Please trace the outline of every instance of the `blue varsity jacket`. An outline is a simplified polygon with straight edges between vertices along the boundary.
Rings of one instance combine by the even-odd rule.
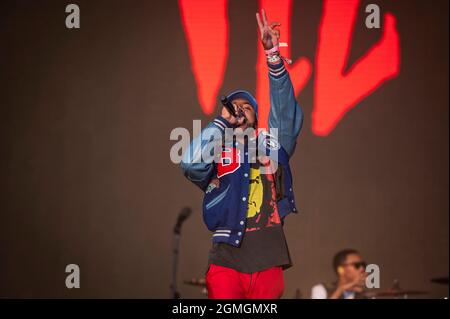
[[[212,234],[213,242],[222,242],[239,247],[245,233],[248,202],[250,161],[247,157],[248,146],[235,143],[236,149],[244,149],[244,159],[241,158],[240,163],[233,165],[226,173],[218,174],[217,162],[201,160],[202,154],[209,151],[204,149],[212,142],[223,146],[223,137],[225,133],[225,128],[231,128],[230,123],[222,117],[218,116],[204,128],[198,136],[192,141],[181,162],[181,167],[186,177],[204,191],[203,206],[203,220]],[[282,62],[277,65],[269,65],[270,100],[269,127],[278,129],[276,148],[272,149],[266,153],[271,159],[277,162],[277,169],[274,173],[277,197],[278,212],[283,223],[286,215],[297,212],[292,183],[292,176],[289,164],[289,159],[295,150],[296,140],[301,130],[303,119],[303,113],[296,100],[292,84],[289,75]],[[210,182],[216,178],[220,181],[219,188]],[[258,138],[258,147],[262,139]]]

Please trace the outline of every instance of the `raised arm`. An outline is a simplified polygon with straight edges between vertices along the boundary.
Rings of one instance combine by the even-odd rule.
[[[279,53],[279,41],[280,33],[277,28],[281,24],[274,22],[269,24],[264,10],[262,10],[262,19],[258,12],[256,17],[260,33],[262,44],[265,50],[268,62],[269,74],[270,98],[269,127],[278,129],[278,141],[290,157],[294,152],[297,138],[300,132],[303,121],[303,113],[295,98],[294,90],[288,73],[284,65],[284,62]]]

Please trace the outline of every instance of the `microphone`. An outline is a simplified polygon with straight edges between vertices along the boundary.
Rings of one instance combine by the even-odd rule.
[[[242,117],[244,120],[244,124],[247,120],[242,110],[240,109],[238,109],[238,115],[236,112],[233,105],[232,104],[226,96],[222,96],[221,98],[221,102],[224,107],[229,111],[229,113],[239,121]]]
[[[236,118],[237,116],[236,112],[235,111],[234,107],[231,102],[231,100],[230,102],[226,96],[222,96],[221,98],[221,102],[224,107],[229,111],[232,116]]]
[[[178,216],[176,224],[174,228],[174,233],[176,234],[180,234],[182,223],[190,216],[191,212],[192,212],[190,207],[184,207],[180,212]]]

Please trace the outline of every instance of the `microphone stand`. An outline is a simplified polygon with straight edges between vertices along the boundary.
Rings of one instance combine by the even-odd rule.
[[[188,207],[184,207],[178,216],[176,224],[173,231],[174,232],[173,243],[173,255],[172,278],[172,282],[170,287],[171,289],[171,299],[180,299],[180,294],[177,289],[177,272],[178,264],[179,250],[179,246],[181,235],[181,227],[184,221],[188,218],[191,213],[191,209]]]
[[[177,270],[178,264],[179,248],[180,236],[181,238],[180,230],[175,228],[174,230],[173,247],[173,258],[172,275],[171,294],[171,298],[174,299],[180,299],[180,294],[177,289]]]

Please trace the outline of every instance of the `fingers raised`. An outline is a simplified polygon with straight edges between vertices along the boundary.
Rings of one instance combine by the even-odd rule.
[[[263,24],[260,17],[259,13],[256,13],[256,17],[259,28],[261,33],[262,33],[263,28]]]
[[[262,9],[262,14],[263,22],[264,26],[267,26],[268,25],[266,13],[264,9]]]

